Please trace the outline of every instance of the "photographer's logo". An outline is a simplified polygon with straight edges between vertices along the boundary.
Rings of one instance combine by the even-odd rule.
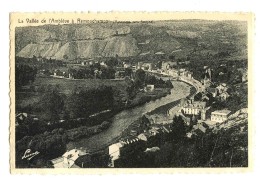
[[[35,151],[37,152],[32,152],[31,149],[27,149],[24,154],[22,158],[23,159],[31,160],[31,159],[40,153],[41,152]]]

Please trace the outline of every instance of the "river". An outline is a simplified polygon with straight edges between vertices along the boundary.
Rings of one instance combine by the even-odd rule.
[[[188,96],[190,92],[190,85],[183,82],[177,81],[171,81],[174,87],[171,91],[171,94],[161,98],[154,101],[151,101],[143,105],[130,109],[124,110],[115,115],[112,119],[111,125],[108,129],[103,131],[100,133],[88,138],[84,138],[79,140],[68,143],[67,148],[69,149],[82,147],[91,152],[99,150],[114,142],[119,138],[121,134],[129,125],[135,121],[145,113],[149,112],[159,107]]]

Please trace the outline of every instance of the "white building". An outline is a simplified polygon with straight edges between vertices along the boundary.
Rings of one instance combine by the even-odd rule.
[[[75,149],[71,149],[73,150],[68,151],[62,155],[62,157],[57,158],[50,161],[53,163],[54,168],[79,168],[79,166],[75,165],[75,162],[79,157],[80,156],[86,155],[86,152],[82,150]]]
[[[175,61],[163,61],[162,64],[162,68],[165,72],[166,71],[173,68],[177,66],[177,62]]]
[[[67,163],[67,167],[70,168],[73,164],[74,166],[75,161],[78,159],[79,155],[79,151],[77,149],[73,149],[69,151],[62,155],[63,159],[63,162],[66,166]]]
[[[174,69],[170,69],[169,71],[168,69],[168,74],[174,77],[178,77],[178,71]]]
[[[114,161],[120,158],[120,149],[125,145],[120,142],[117,143],[113,144],[109,146],[109,154],[111,158],[111,167],[114,167]]]
[[[120,158],[122,150],[123,147],[128,145],[129,144],[136,142],[140,141],[138,140],[140,139],[136,137],[132,139],[130,139],[122,140],[117,143],[115,143],[109,146],[109,154],[111,158],[111,163],[110,161],[109,167],[114,167],[114,161],[118,160]]]
[[[184,114],[196,115],[200,115],[198,114],[201,113],[202,109],[205,109],[206,105],[206,102],[195,101],[191,103],[186,103],[182,108],[182,109],[184,112]]]
[[[187,75],[187,77],[191,79],[192,77],[192,72],[188,72]]]
[[[218,110],[211,113],[211,121],[212,121],[216,122],[221,123],[227,120],[228,119],[228,115],[232,112],[228,110]]]
[[[145,89],[145,91],[152,92],[154,91],[154,85],[147,85]]]
[[[106,67],[107,67],[107,65],[103,60],[100,64],[101,66]]]

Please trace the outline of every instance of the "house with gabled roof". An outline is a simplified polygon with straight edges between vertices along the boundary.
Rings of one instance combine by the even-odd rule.
[[[55,159],[51,160],[52,165],[53,163],[54,168],[78,168],[80,167],[76,165],[75,162],[80,156],[83,156],[87,154],[85,150],[79,149],[73,149],[69,151],[68,151],[62,155],[62,156]]]

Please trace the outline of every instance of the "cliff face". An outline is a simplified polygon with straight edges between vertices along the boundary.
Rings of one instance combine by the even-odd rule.
[[[48,25],[47,26],[19,28],[16,31],[16,55],[20,57],[30,58],[34,56],[51,57],[60,60],[67,56],[70,61],[78,57],[90,58],[97,57],[113,57],[117,55],[120,57],[127,57],[136,56],[145,51],[150,51],[153,53],[162,51],[167,53],[172,51],[176,47],[180,47],[178,41],[173,38],[169,38],[168,34],[165,30],[165,28],[159,28],[149,25],[135,24],[130,26],[130,24],[121,24],[110,23],[106,24],[71,25],[52,26]],[[146,44],[139,44],[144,42]]]
[[[112,57],[116,56],[116,54],[121,57],[123,57],[136,56],[139,52],[139,50],[137,46],[137,42],[133,37],[129,36],[119,37],[119,36],[117,37],[112,37],[112,38],[107,40],[106,45],[102,53],[102,56],[108,57]]]
[[[32,58],[34,56],[39,56],[46,57],[46,58],[54,56],[60,49],[61,47],[61,42],[44,42],[42,43],[31,43],[25,46],[17,55],[17,56],[27,58]]]
[[[64,44],[60,42],[46,42],[34,44],[29,44],[16,54],[20,57],[31,58],[34,56],[40,56],[48,58],[50,57],[58,60],[62,60],[66,55],[69,60],[73,60],[79,57],[90,58],[101,56],[108,57],[113,57],[117,55],[123,57],[136,56],[139,52],[137,45],[137,41],[130,36],[118,36],[102,40],[85,40],[71,41]]]
[[[16,56],[32,58],[34,56],[51,57],[62,60],[66,54],[71,61],[77,57],[84,57],[88,58],[99,57],[112,57],[116,55],[123,57],[136,56],[142,53],[149,53],[153,54],[159,52],[170,54],[177,49],[188,49],[198,47],[198,42],[202,42],[206,45],[221,45],[223,48],[223,43],[218,43],[225,38],[219,37],[219,31],[214,31],[216,27],[219,27],[218,22],[184,21],[163,21],[148,23],[118,23],[114,22],[102,23],[76,24],[70,25],[47,25],[35,27],[28,27],[16,28],[15,39],[15,44]],[[246,45],[247,42],[243,40],[245,34],[237,28],[245,26],[235,23],[225,22],[223,29],[230,34],[225,37],[226,48],[233,48],[235,44],[235,50],[244,50],[240,45]],[[238,38],[233,36],[235,33],[242,35]],[[217,50],[213,47],[208,49]]]

